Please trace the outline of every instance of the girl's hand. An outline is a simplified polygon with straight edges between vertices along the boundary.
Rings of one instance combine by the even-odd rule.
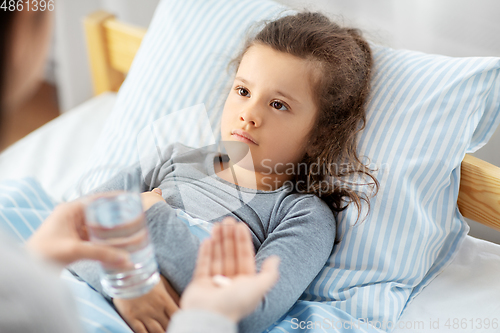
[[[152,191],[148,192],[141,193],[141,198],[144,212],[145,211],[146,211],[152,206],[156,203],[161,201],[165,201],[162,196],[162,190],[158,188],[154,188]]]
[[[181,302],[181,309],[200,309],[215,312],[223,315],[236,322],[253,312],[264,296],[278,280],[279,257],[271,256],[264,261],[261,271],[257,275],[255,265],[254,250],[249,231],[245,223],[237,223],[233,218],[226,218],[223,222],[214,224],[211,238],[204,241],[201,245],[193,279],[182,295]]]
[[[164,277],[160,275],[161,280],[149,293],[134,299],[122,299],[114,298],[113,302],[119,313],[135,333],[163,333],[165,332],[171,317],[179,308],[179,297]]]
[[[85,224],[84,207],[83,203],[79,201],[72,201],[74,202],[65,203],[58,205],[47,219],[40,226],[26,243],[27,249],[42,256],[53,260],[63,265],[82,259],[88,259],[97,260],[109,265],[120,267],[128,267],[131,265],[128,252],[103,245],[96,245],[88,241],[89,240]]]

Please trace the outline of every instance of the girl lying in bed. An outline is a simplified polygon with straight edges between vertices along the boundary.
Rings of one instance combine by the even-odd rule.
[[[162,196],[150,191],[143,194],[146,216],[164,283],[157,286],[149,294],[133,300],[114,299],[113,303],[122,316],[134,330],[154,332],[165,330],[176,295],[168,283],[180,295],[191,279],[200,242],[185,223],[176,218],[175,209],[190,209],[186,212],[194,217],[212,222],[231,216],[246,223],[251,230],[258,268],[269,255],[278,255],[281,259],[279,281],[251,315],[239,323],[240,332],[262,332],[290,309],[328,260],[333,248],[336,232],[335,213],[345,209],[343,202],[354,202],[361,212],[361,200],[369,200],[349,187],[348,176],[364,174],[372,178],[378,188],[378,183],[359,160],[356,150],[356,135],[365,125],[365,100],[368,94],[372,61],[370,47],[356,29],[341,28],[320,13],[299,13],[267,24],[261,32],[247,42],[239,57],[235,59],[237,73],[225,104],[221,121],[222,140],[227,144],[244,146],[249,154],[220,154],[212,147],[193,149],[178,143],[167,146],[163,154],[168,160],[158,169],[148,172],[137,167],[131,171],[146,174],[144,190],[156,187],[162,190]],[[100,290],[97,264],[81,262],[72,269],[96,289]],[[122,185],[113,180],[99,190],[118,190]]]

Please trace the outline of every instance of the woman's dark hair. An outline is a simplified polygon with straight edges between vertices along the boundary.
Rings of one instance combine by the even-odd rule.
[[[354,189],[359,185],[376,186],[375,197],[379,188],[379,183],[375,177],[370,174],[371,170],[361,162],[357,154],[357,135],[366,125],[365,106],[370,87],[371,72],[373,61],[370,47],[358,29],[341,27],[322,14],[314,12],[303,12],[292,16],[286,16],[268,23],[256,36],[247,40],[242,52],[230,64],[238,68],[243,56],[250,47],[255,44],[269,46],[274,49],[312,62],[316,66],[318,75],[312,79],[318,113],[313,128],[309,134],[308,149],[299,166],[307,165],[306,171],[295,175],[295,189],[302,193],[314,193],[323,199],[330,207],[335,214],[345,209],[352,201],[358,208],[358,221],[361,214],[361,200],[366,201],[370,210],[370,203],[367,195]],[[370,177],[374,182],[362,184],[351,182],[347,179],[361,174]],[[340,169],[340,165],[349,166]]]
[[[9,38],[11,35],[12,23],[16,13],[15,11],[4,10],[0,10],[0,129],[3,122],[3,115],[4,111],[2,108],[5,98],[3,94],[6,82],[5,75],[5,67],[7,62],[8,46],[10,42]],[[3,135],[0,133],[0,137]]]

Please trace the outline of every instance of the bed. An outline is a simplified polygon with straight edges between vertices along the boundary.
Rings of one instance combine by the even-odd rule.
[[[13,145],[0,155],[0,180],[9,180],[27,177],[38,182],[54,203],[75,198],[74,187],[77,179],[93,162],[102,149],[110,148],[99,146],[106,129],[106,125],[120,97],[117,93],[132,65],[136,54],[146,33],[145,29],[128,25],[118,21],[111,14],[101,11],[92,14],[85,19],[85,27],[94,87],[95,97],[47,124]],[[498,298],[500,291],[496,278],[500,272],[500,246],[467,235],[459,242],[447,261],[434,276],[419,287],[419,292],[398,310],[392,327],[386,328],[362,326],[358,331],[425,332],[487,332],[498,331]],[[461,215],[487,225],[496,231],[500,230],[500,169],[465,153],[459,174],[460,188],[456,205]],[[81,312],[82,321],[87,331],[130,331],[120,318],[106,304],[81,281],[77,281],[66,271],[61,277],[74,292]],[[336,312],[311,311],[307,316],[298,317],[308,311],[302,310],[289,318],[282,318],[292,328],[295,322],[291,318],[301,318],[305,325],[291,330],[277,324],[272,332],[294,332],[299,331],[322,332],[333,331],[325,326],[308,326],[334,316],[344,318]],[[1,185],[10,187],[15,189],[15,185]],[[307,301],[316,301],[308,296]]]

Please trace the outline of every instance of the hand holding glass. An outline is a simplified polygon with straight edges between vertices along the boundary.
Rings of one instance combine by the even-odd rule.
[[[98,193],[93,193],[88,197],[85,210],[86,222],[90,240],[97,244],[104,244],[128,251],[130,255],[130,261],[134,264],[132,269],[122,269],[106,264],[101,264],[102,269],[100,279],[104,292],[114,298],[134,298],[148,293],[159,281],[159,272],[145,219],[139,190],[140,186],[141,176],[120,171],[113,179],[123,185],[124,190]]]

